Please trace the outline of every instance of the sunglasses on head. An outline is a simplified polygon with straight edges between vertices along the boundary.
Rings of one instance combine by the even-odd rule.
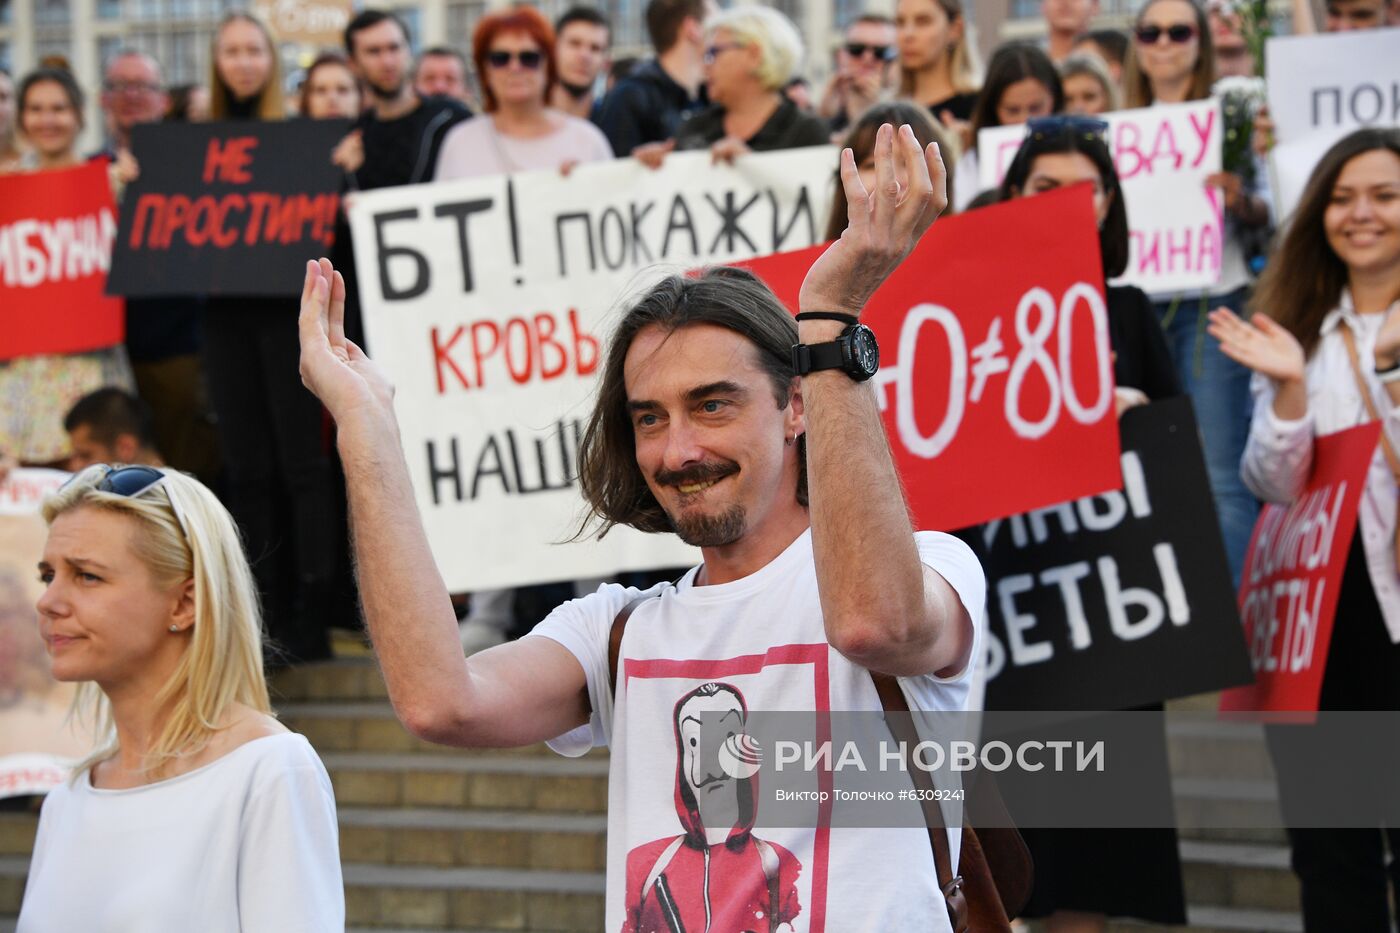
[[[77,473],[64,484],[63,489],[95,469],[105,471],[102,477],[93,487],[96,491],[120,496],[126,498],[137,498],[162,484],[169,475],[163,471],[150,466],[134,465],[115,468],[107,464],[94,464]],[[167,490],[167,498],[178,523],[188,539],[188,528],[177,501]]]
[[[1107,122],[1096,117],[1074,114],[1060,114],[1030,119],[1027,123],[1027,133],[1028,137],[1038,140],[1066,135],[1074,135],[1085,139],[1105,141],[1109,126]]]
[[[875,45],[863,43],[850,42],[845,44],[845,51],[853,58],[861,58],[868,52],[873,54],[876,59],[882,61],[891,61],[894,57],[894,49],[887,45]]]
[[[488,52],[486,59],[489,65],[494,68],[501,69],[508,67],[512,60],[516,60],[523,68],[531,70],[539,68],[543,61],[543,53],[537,50],[526,50],[517,52],[495,50]]]
[[[1157,43],[1163,35],[1166,35],[1170,42],[1177,44],[1183,44],[1192,40],[1196,35],[1196,30],[1194,26],[1182,24],[1177,24],[1165,28],[1153,25],[1139,27],[1136,31],[1136,37],[1139,42],[1145,45],[1152,45]]]

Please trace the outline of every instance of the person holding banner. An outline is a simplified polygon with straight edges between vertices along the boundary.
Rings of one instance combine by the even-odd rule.
[[[876,143],[877,186],[868,194],[848,149],[840,166],[851,224],[812,265],[799,292],[800,322],[747,270],[725,269],[664,279],[624,315],[603,361],[604,375],[580,454],[581,487],[601,530],[621,523],[658,534],[673,531],[702,550],[704,562],[679,581],[641,592],[614,584],[559,607],[527,637],[463,659],[448,595],[432,557],[398,436],[390,386],[378,367],[342,334],[343,285],[326,260],[308,265],[302,309],[302,376],[335,415],[346,469],[364,608],[396,713],[414,734],[443,744],[509,746],[553,739],[562,752],[583,753],[597,736],[613,745],[605,928],[661,929],[661,906],[674,902],[685,929],[703,930],[710,915],[752,924],[751,904],[766,905],[762,916],[825,915],[828,929],[950,929],[925,827],[820,833],[815,822],[785,832],[787,859],[753,833],[753,808],[713,844],[701,828],[689,770],[678,769],[679,713],[685,708],[746,708],[745,696],[761,696],[769,709],[881,710],[872,670],[897,676],[911,708],[965,710],[983,629],[984,582],[967,546],[944,534],[913,533],[872,388],[859,380],[872,366],[800,372],[791,348],[864,335],[852,321],[946,205],[941,161],[934,145],[923,151],[910,128],[884,126]],[[778,888],[764,849],[796,870],[794,904]],[[744,791],[735,782],[706,776],[717,808]],[[712,857],[733,868],[707,881]],[[619,635],[615,665],[609,659],[613,633]]]
[[[185,474],[143,466],[112,467],[101,463],[84,470],[44,500],[43,515],[50,528],[40,564],[39,626],[58,681],[82,683],[77,701],[102,731],[100,747],[45,799],[17,929],[28,933],[114,929],[160,932],[343,931],[344,904],[334,797],[326,770],[305,737],[289,731],[272,716],[262,665],[257,597],[234,522],[209,490]]]
[[[296,351],[294,327],[283,298],[224,295],[208,298],[205,322],[205,368],[223,454],[226,497],[252,556],[270,640],[269,659],[274,664],[325,659],[331,655],[328,633],[338,537],[331,465],[320,404],[301,386],[291,370]],[[276,46],[265,25],[249,14],[235,11],[225,17],[213,38],[211,96],[214,119],[277,120],[284,118]]]
[[[592,123],[548,106],[551,89],[557,81],[554,32],[548,20],[533,7],[519,6],[486,15],[478,22],[472,38],[473,60],[482,79],[483,115],[454,126],[444,137],[433,178],[438,181],[541,170],[567,170],[578,163],[610,160],[614,155],[605,135]]]
[[[1220,275],[1217,284],[1204,293],[1151,295],[1175,359],[1180,382],[1194,400],[1218,516],[1233,577],[1237,584],[1259,504],[1239,480],[1238,466],[1249,430],[1249,373],[1205,339],[1205,317],[1212,306],[1227,306],[1237,311],[1244,306],[1252,275],[1247,259],[1246,236],[1270,223],[1270,209],[1262,188],[1264,172],[1254,172],[1251,179],[1227,170],[1212,176],[1207,182],[1220,189],[1223,211]],[[1198,0],[1149,0],[1138,12],[1124,77],[1128,109],[1210,98],[1214,77],[1214,53],[1208,17]]]
[[[63,429],[63,417],[74,402],[89,392],[110,385],[133,391],[134,382],[125,350],[119,345],[91,352],[24,356],[0,362],[0,451],[28,465],[61,465],[69,453],[69,439]],[[30,149],[25,152],[14,171],[61,171],[84,163],[77,148],[79,135],[83,128],[84,95],[70,71],[45,67],[23,77],[18,90],[19,131]]]
[[[1268,502],[1291,503],[1308,479],[1315,437],[1381,419],[1381,443],[1372,458],[1360,504],[1358,530],[1346,558],[1318,702],[1318,710],[1400,710],[1400,575],[1397,571],[1397,444],[1400,440],[1400,152],[1400,129],[1358,129],[1330,148],[1314,170],[1277,253],[1261,279],[1248,323],[1224,307],[1212,312],[1210,330],[1225,354],[1254,371],[1255,411],[1241,469],[1247,487]],[[1306,725],[1270,726],[1269,735],[1285,822],[1294,825],[1322,793],[1369,807],[1383,830],[1290,828],[1293,867],[1301,881],[1305,930],[1390,931],[1385,848],[1391,850],[1390,885],[1400,898],[1400,826],[1392,821],[1399,805],[1395,777],[1400,764],[1400,745],[1393,734],[1345,746]]]
[[[965,179],[977,179],[979,175],[977,138],[983,128],[1025,123],[1029,120],[1060,112],[1064,106],[1064,93],[1058,71],[1046,53],[1030,42],[1008,42],[994,52],[971,119],[973,144],[966,149],[958,163],[957,175]],[[955,190],[954,207],[961,212],[978,193],[974,182]]]
[[[1047,917],[1050,933],[1103,931],[1108,916],[1124,916],[1157,923],[1186,923],[1184,891],[1176,831],[1169,828],[1081,829],[1026,828],[1023,833],[1038,869],[1026,917]],[[1092,186],[1105,281],[1121,276],[1129,263],[1128,221],[1119,177],[1106,140],[1107,122],[1083,116],[1050,116],[1029,121],[1026,138],[1009,167],[998,192],[1001,200],[1030,196],[1082,183]],[[1119,415],[1129,408],[1182,394],[1167,345],[1145,292],[1133,285],[1105,286],[1109,334],[1113,357],[1116,408]],[[1158,731],[1143,730],[1123,752],[1140,761],[1167,761],[1164,720],[1157,718]],[[1169,771],[1163,766],[1154,782],[1146,782],[1136,790],[1143,798],[1154,798],[1169,812],[1172,795]],[[995,586],[995,567],[988,570]]]

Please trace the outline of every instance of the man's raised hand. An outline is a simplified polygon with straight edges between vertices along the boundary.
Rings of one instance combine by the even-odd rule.
[[[334,270],[329,260],[308,261],[299,317],[300,360],[299,369],[303,382],[321,401],[339,425],[359,414],[392,415],[393,388],[381,371],[354,342],[346,337],[344,328],[345,288],[343,277]]]
[[[806,274],[799,296],[800,310],[829,310],[858,315],[872,294],[913,249],[918,240],[947,206],[946,173],[936,142],[922,151],[911,127],[904,125],[897,131],[888,123],[878,129],[874,154],[877,179],[874,192],[865,190],[850,148],[841,152],[840,175],[847,205],[848,226],[839,239],[821,254]],[[897,159],[903,166],[907,182],[901,185],[896,167]]]

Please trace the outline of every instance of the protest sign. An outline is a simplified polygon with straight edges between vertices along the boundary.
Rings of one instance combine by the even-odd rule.
[[[1379,437],[1380,425],[1374,422],[1314,439],[1312,475],[1304,489],[1291,505],[1266,504],[1260,513],[1245,559],[1239,602],[1255,682],[1226,692],[1221,699],[1220,712],[1316,713],[1340,587],[1357,520],[1359,502]]]
[[[344,120],[299,120],[283,122],[236,122],[193,124],[140,124],[133,130],[133,152],[141,167],[140,177],[128,187],[124,196],[109,291],[131,297],[190,294],[296,296],[307,259],[326,254],[333,240],[343,173],[330,162],[330,153],[349,128]]]
[[[1219,190],[1205,184],[1205,178],[1221,170],[1223,126],[1218,100],[1199,101],[1103,114],[1110,127],[1106,138],[1121,182],[1130,231],[1130,252],[1127,270],[1118,282],[1135,285],[1153,293],[1205,288],[1216,283],[1221,273],[1223,200]],[[1024,125],[985,128],[978,133],[979,185],[983,190],[999,186],[1025,135]]]
[[[1121,422],[1123,489],[988,523],[978,530],[986,549],[989,625],[986,708],[990,710],[1107,710],[1126,709],[1245,683],[1252,676],[1190,400],[1181,397],[1126,411]]]
[[[124,338],[123,301],[103,295],[116,229],[116,212],[108,181],[106,161],[99,160],[71,169],[14,174],[0,177],[0,361],[30,355],[89,351],[121,343]]]
[[[1394,126],[1400,122],[1400,29],[1372,29],[1317,35],[1270,38],[1267,43],[1267,93],[1276,144],[1271,153],[1276,215],[1280,218],[1291,216],[1314,166],[1329,147],[1353,130],[1365,126]]]
[[[67,715],[74,693],[74,686],[53,681],[47,653],[40,635],[35,605],[44,587],[37,579],[36,565],[42,554],[47,529],[38,511],[44,495],[58,488],[69,476],[59,471],[21,469],[13,471],[5,483],[0,483],[0,699],[0,797],[45,793],[63,781],[72,765],[92,750],[94,738]]]
[[[549,171],[362,192],[350,208],[368,350],[393,378],[404,449],[433,551],[450,589],[467,590],[580,578],[697,562],[698,552],[675,539],[616,528],[600,541],[566,542],[577,529],[583,507],[576,486],[578,451],[599,370],[611,311],[664,273],[815,243],[825,223],[837,153],[827,146],[742,157],[735,166],[711,165],[709,153],[675,153],[655,172],[630,159],[577,166],[568,177]]]
[[[1120,486],[1109,336],[1096,224],[1087,185],[940,219],[867,304],[861,319],[874,330],[881,349],[881,368],[873,379],[886,430],[919,529],[955,529]],[[822,248],[745,262],[793,310],[803,276]]]

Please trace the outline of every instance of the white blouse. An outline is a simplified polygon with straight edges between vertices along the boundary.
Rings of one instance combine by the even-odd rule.
[[[202,768],[160,782],[129,789],[94,789],[87,773],[49,793],[44,805],[16,933],[191,933],[318,933],[343,932],[345,913],[334,798],[328,775],[310,744],[301,734],[284,733],[251,740]]]
[[[1383,385],[1375,377],[1371,366],[1377,334],[1385,317],[1400,310],[1400,301],[1383,314],[1357,314],[1348,291],[1344,290],[1340,305],[1325,317],[1320,328],[1321,338],[1306,365],[1307,413],[1298,420],[1283,420],[1273,412],[1274,381],[1257,373],[1253,378],[1254,414],[1241,468],[1244,484],[1262,500],[1278,503],[1291,503],[1304,487],[1311,469],[1314,437],[1347,429],[1371,420],[1356,383],[1340,330],[1343,320],[1352,328],[1363,373],[1390,443],[1400,449],[1400,406],[1393,406]],[[1397,572],[1394,543],[1397,515],[1397,483],[1379,443],[1369,468],[1359,508],[1359,522],[1370,578],[1392,642],[1400,643],[1400,576]]]

